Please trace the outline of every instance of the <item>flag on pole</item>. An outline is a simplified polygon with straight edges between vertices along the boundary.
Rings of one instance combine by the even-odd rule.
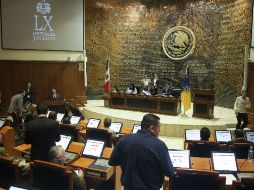
[[[183,85],[183,91],[181,93],[181,101],[183,102],[184,112],[184,113],[191,108],[191,98],[190,85],[189,70],[189,66],[187,66],[186,69],[185,78],[184,76]]]
[[[105,82],[104,86],[105,92],[109,93],[111,89],[110,76],[110,67],[109,60],[107,57],[106,64],[106,69],[105,78]]]

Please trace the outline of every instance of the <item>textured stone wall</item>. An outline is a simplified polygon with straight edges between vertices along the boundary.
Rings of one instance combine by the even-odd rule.
[[[111,66],[110,70],[112,85],[117,86],[120,90],[126,89],[129,83],[139,84],[144,74],[152,75],[153,73],[157,73],[160,80],[173,82],[175,86],[181,86],[182,80],[184,76],[186,65],[189,65],[190,69],[191,87],[215,88],[216,92],[216,104],[221,106],[230,107],[242,85],[243,75],[244,51],[244,45],[250,43],[251,21],[251,0],[204,0],[200,1],[196,0],[182,1],[162,1],[158,0],[156,4],[151,4],[152,1],[147,1],[143,0],[143,5],[137,1],[131,1],[131,3],[122,3],[125,1],[107,0],[86,0],[86,47],[88,59],[88,93],[93,95],[98,94],[103,94],[103,90],[106,58],[109,55]],[[162,41],[163,37],[168,30],[177,25],[186,26],[192,30],[196,37],[196,47],[194,53],[186,59],[181,61],[172,61],[165,54],[162,47]]]

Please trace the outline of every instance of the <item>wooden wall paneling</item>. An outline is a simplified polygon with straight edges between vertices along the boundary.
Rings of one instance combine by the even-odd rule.
[[[0,89],[2,93],[2,102],[1,106],[8,106],[11,98],[19,89],[23,89],[25,87],[25,83],[31,82],[33,88],[36,93],[36,101],[37,103],[45,99],[47,99],[50,94],[52,88],[55,88],[63,97],[68,98],[74,98],[81,95],[85,97],[85,88],[83,84],[83,72],[78,71],[78,63],[76,62],[73,63],[53,61],[0,61]]]

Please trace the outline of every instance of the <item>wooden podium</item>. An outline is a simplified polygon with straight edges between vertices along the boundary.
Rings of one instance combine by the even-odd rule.
[[[215,91],[210,89],[191,89],[191,91],[193,94],[193,117],[204,118],[209,119],[214,118],[214,113],[215,95]]]

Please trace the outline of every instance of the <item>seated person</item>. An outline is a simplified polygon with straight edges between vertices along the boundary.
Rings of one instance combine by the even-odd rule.
[[[171,95],[172,91],[173,93],[173,88],[170,83],[166,83],[165,88],[163,90],[163,95]]]
[[[201,127],[200,134],[200,140],[203,141],[209,141],[210,135],[210,131],[207,127],[203,127],[202,129]]]
[[[65,117],[69,117],[71,118],[72,116],[76,116],[81,118],[83,120],[85,119],[82,113],[77,107],[73,105],[69,102],[65,102],[64,105],[64,113],[65,111],[64,119]]]
[[[242,129],[237,129],[234,131],[235,141],[234,139],[233,143],[249,143],[249,142],[245,140],[244,135],[244,133]]]
[[[126,93],[129,94],[137,94],[137,89],[133,83],[131,84],[130,85],[127,90]]]
[[[51,111],[48,116],[49,119],[56,120],[57,118],[57,113],[55,111]]]
[[[29,122],[37,118],[37,113],[36,109],[37,105],[33,104],[27,109],[27,112],[25,114],[25,118],[24,123]]]
[[[49,98],[51,100],[60,100],[61,99],[61,95],[60,94],[56,92],[56,89],[52,89],[51,92],[51,94]]]
[[[148,86],[148,85],[151,81],[152,80],[148,79],[147,74],[145,74],[143,79],[141,81],[141,85],[140,83],[141,89],[143,89]]]
[[[155,94],[155,89],[152,83],[151,82],[147,85],[149,86],[147,86],[143,89],[142,94],[149,95],[155,95],[156,93]]]
[[[49,162],[60,165],[64,165],[64,163],[66,160],[66,154],[62,146],[53,146],[49,151]],[[86,190],[86,184],[84,179],[84,175],[83,171],[79,169],[78,172],[78,174],[75,173],[74,169],[70,167],[69,170],[72,171],[73,177],[73,190]]]
[[[62,121],[63,124],[71,124],[70,117],[64,117]]]
[[[108,130],[108,133],[112,133],[112,136],[113,138],[116,137],[116,134],[112,129],[108,128],[112,125],[111,124],[112,121],[110,117],[106,117],[104,120],[104,128]]]

